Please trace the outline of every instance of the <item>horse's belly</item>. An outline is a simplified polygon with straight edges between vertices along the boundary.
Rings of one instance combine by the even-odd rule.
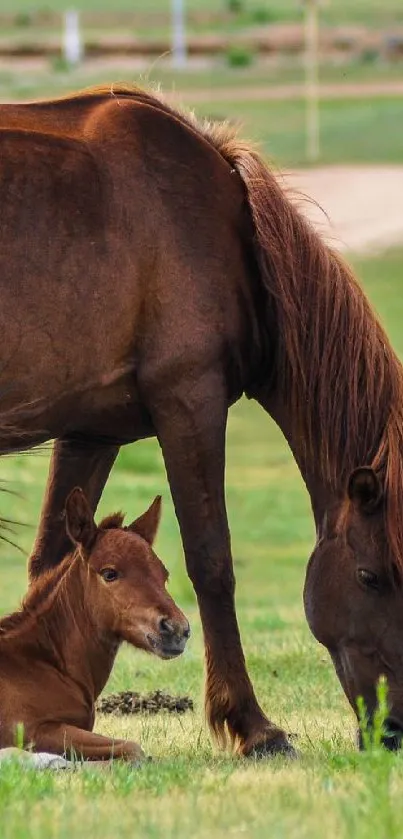
[[[48,374],[39,387],[37,372],[30,380],[19,378],[17,373],[15,379],[0,379],[0,453],[28,448],[51,439],[75,435],[87,437],[102,437],[121,444],[152,435],[153,431],[149,415],[137,392],[134,365],[128,363],[113,366],[107,371],[94,370],[93,379],[89,376],[67,376],[64,369],[62,378],[52,374],[52,365],[47,366]]]

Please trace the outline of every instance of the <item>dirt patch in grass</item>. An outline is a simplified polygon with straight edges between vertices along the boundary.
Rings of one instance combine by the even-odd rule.
[[[125,691],[111,694],[98,700],[96,707],[97,712],[105,714],[127,715],[144,713],[151,714],[155,714],[165,711],[172,713],[182,714],[189,710],[193,710],[193,700],[187,696],[172,696],[159,690],[145,695],[130,691]]]

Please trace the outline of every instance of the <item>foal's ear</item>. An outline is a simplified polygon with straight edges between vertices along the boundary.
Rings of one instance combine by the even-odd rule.
[[[348,495],[350,500],[364,513],[369,514],[375,511],[380,504],[383,496],[383,491],[381,483],[375,471],[370,467],[361,467],[356,469],[351,473],[348,484]]]
[[[66,501],[65,508],[65,515],[66,529],[67,533],[74,545],[82,546],[85,550],[89,551],[94,544],[97,533],[97,527],[95,523],[93,513],[83,491],[77,487],[70,492]]]
[[[145,513],[128,525],[126,529],[131,531],[140,536],[151,545],[152,545],[155,539],[159,524],[161,515],[161,496],[157,496],[151,505]]]

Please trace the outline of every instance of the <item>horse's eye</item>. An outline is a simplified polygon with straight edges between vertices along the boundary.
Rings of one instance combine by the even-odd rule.
[[[379,590],[379,580],[377,575],[373,572],[363,568],[358,568],[357,573],[358,581],[367,588],[374,590]]]
[[[117,579],[118,577],[118,572],[113,568],[108,567],[110,568],[105,568],[101,570],[100,574],[103,579],[107,582],[111,582]]]

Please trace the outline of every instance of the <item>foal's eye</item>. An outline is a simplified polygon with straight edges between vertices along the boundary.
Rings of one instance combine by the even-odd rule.
[[[118,577],[118,572],[113,568],[106,568],[102,570],[101,570],[100,574],[103,579],[107,582],[111,582],[117,579]]]
[[[358,568],[357,573],[358,581],[368,589],[377,590],[379,589],[379,580],[377,575],[373,572],[363,568]]]

